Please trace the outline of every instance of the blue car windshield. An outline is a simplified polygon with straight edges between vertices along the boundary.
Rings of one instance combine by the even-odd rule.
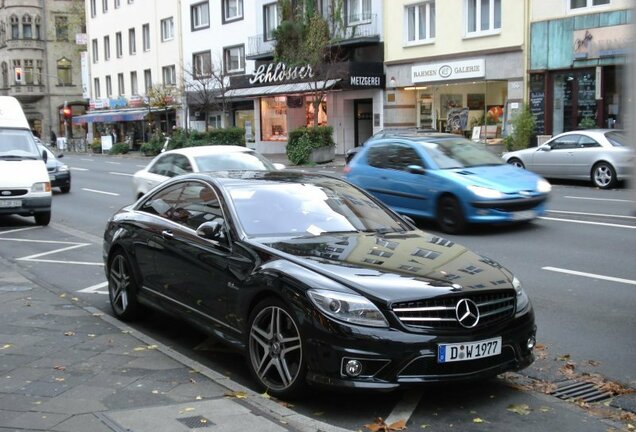
[[[434,142],[421,142],[423,148],[430,157],[440,169],[449,169],[470,167],[496,165],[500,165],[504,163],[502,159],[486,149],[484,144],[472,142],[462,138],[452,138],[450,139],[445,139]]]

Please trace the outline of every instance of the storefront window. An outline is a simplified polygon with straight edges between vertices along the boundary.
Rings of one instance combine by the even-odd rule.
[[[562,132],[584,128],[588,128],[591,123],[596,123],[595,77],[594,73],[585,71],[586,72],[571,72],[555,74],[553,78],[553,124],[552,131],[553,135]]]
[[[306,126],[310,127],[315,125],[314,124],[315,111],[314,106],[314,99],[311,95],[305,98],[306,114]],[[318,120],[317,125],[322,126],[327,125],[327,101],[324,97],[319,106],[318,115]]]
[[[255,137],[254,136],[254,110],[238,110],[234,112],[235,118],[235,123],[236,127],[242,128],[245,130],[246,138],[247,142],[253,142]]]
[[[284,96],[276,96],[274,97],[261,98],[261,139],[264,141],[287,141],[287,98]]]

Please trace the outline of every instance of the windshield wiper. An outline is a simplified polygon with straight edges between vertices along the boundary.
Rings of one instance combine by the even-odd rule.
[[[29,156],[13,155],[0,155],[0,159],[21,159],[19,160],[26,159],[37,159],[34,157]]]

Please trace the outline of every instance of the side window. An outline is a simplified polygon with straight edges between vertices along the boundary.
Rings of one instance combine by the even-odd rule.
[[[405,171],[409,165],[415,165],[424,166],[424,162],[413,148],[406,144],[396,143],[389,143],[372,147],[368,152],[367,159],[370,165],[378,168],[400,170]]]
[[[150,166],[149,172],[158,175],[167,176],[170,169],[173,163],[173,155],[165,155],[155,162],[151,168]]]
[[[390,153],[390,145],[386,144],[379,144],[381,145],[376,145],[370,148],[367,153],[367,160],[370,166],[383,169],[390,168],[387,166],[388,156]]]
[[[424,166],[424,163],[421,158],[413,148],[407,145],[403,144],[396,144],[395,151],[394,160],[395,169],[406,171],[408,166],[413,165]]]
[[[190,163],[186,156],[179,155],[174,155],[174,158],[172,170],[173,174],[171,176],[184,174],[189,173],[193,171]]]
[[[189,182],[185,188],[179,204],[179,220],[174,220],[194,230],[196,230],[202,223],[214,220],[223,220],[223,215],[218,197],[214,190],[210,186],[196,182]]]
[[[581,148],[588,148],[601,147],[601,146],[597,141],[590,137],[583,135],[581,135],[578,146]]]
[[[564,150],[573,149],[578,147],[578,142],[580,138],[580,135],[568,135],[556,140],[550,145],[553,150]]]
[[[180,183],[171,186],[158,192],[142,204],[140,211],[160,216],[171,220],[175,209],[178,208],[179,203],[184,187],[184,183]]]

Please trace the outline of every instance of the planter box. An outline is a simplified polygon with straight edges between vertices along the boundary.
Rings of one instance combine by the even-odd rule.
[[[309,162],[318,164],[333,161],[335,158],[335,146],[326,146],[324,147],[316,148],[311,151],[309,158]]]

